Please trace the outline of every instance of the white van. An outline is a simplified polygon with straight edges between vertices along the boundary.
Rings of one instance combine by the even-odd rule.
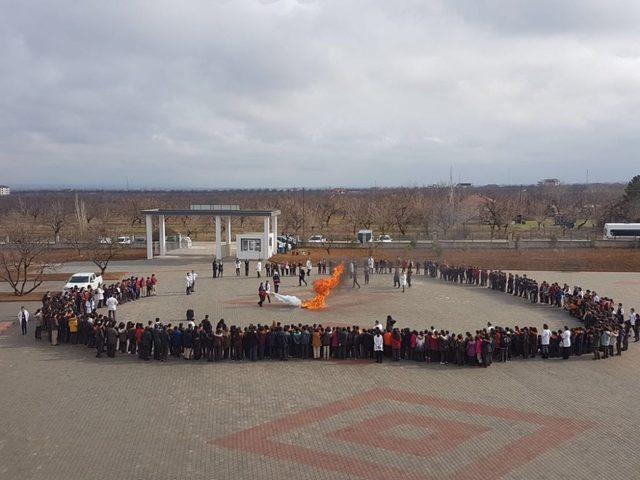
[[[640,223],[606,223],[604,226],[604,237],[609,239],[614,238],[640,238]]]
[[[373,234],[372,230],[359,230],[357,234],[357,239],[358,243],[364,244],[365,243],[369,243],[373,241]]]

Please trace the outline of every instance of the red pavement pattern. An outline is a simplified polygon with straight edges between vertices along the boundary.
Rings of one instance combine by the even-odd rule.
[[[382,388],[372,390],[315,408],[286,416],[264,424],[213,440],[214,445],[283,461],[296,463],[366,479],[386,480],[391,477],[406,480],[428,480],[438,478],[449,478],[459,480],[495,480],[589,429],[590,425],[574,419],[490,406],[389,389]],[[274,438],[348,412],[379,402],[390,402],[442,409],[462,414],[476,415],[511,422],[520,422],[535,427],[531,432],[512,441],[493,453],[466,463],[457,457],[455,465],[461,465],[458,470],[447,476],[432,476],[427,472],[420,474],[364,460],[351,456],[322,452],[305,447],[278,442]],[[445,454],[492,429],[469,423],[407,413],[403,420],[402,415],[378,416],[326,434],[330,439],[424,458],[427,471],[430,457]],[[425,436],[417,440],[402,438],[391,431],[404,425],[426,429]]]
[[[13,322],[0,322],[0,335],[3,335],[7,333],[9,329],[13,326]]]

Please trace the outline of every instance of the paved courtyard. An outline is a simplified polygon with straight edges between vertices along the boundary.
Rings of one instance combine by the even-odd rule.
[[[623,357],[597,362],[586,357],[564,360],[520,360],[481,369],[411,363],[325,362],[306,361],[215,363],[178,361],[144,363],[127,356],[96,359],[94,350],[66,345],[55,347],[22,336],[14,326],[0,335],[0,417],[3,421],[0,437],[0,478],[43,479],[260,479],[284,478],[319,479],[374,478],[430,479],[434,478],[479,479],[636,478],[640,466],[636,448],[640,440],[640,420],[635,414],[640,393],[638,374],[640,347],[633,345]],[[287,322],[371,325],[391,313],[401,326],[425,328],[431,325],[462,331],[483,327],[487,321],[502,325],[550,323],[554,327],[572,323],[570,317],[559,311],[486,290],[417,277],[412,288],[404,294],[390,288],[391,276],[372,276],[371,285],[358,290],[343,286],[330,299],[327,311],[311,312],[274,303],[261,309],[257,305],[257,278],[234,277],[230,263],[224,279],[211,279],[209,264],[197,259],[180,258],[114,265],[112,270],[160,276],[158,296],[124,305],[119,311],[120,319],[145,321],[159,316],[164,322],[182,321],[187,308],[194,308],[197,317],[225,318],[229,324]],[[639,304],[640,274],[530,272],[536,278],[582,285],[619,299],[628,307]],[[282,292],[306,298],[312,296],[311,288],[298,287],[296,278],[283,279]],[[184,295],[184,274],[193,268],[200,274],[194,295]],[[0,305],[0,322],[14,319],[19,303]],[[66,265],[68,272],[83,270],[81,265]],[[45,288],[61,288],[54,281]]]

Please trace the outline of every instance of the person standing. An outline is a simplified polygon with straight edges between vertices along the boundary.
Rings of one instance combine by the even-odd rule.
[[[245,272],[245,276],[249,276],[250,263],[248,259],[247,258],[244,262]]]
[[[38,341],[42,338],[43,318],[43,314],[41,309],[37,309],[37,310],[34,316],[36,324],[35,325],[35,337]]]
[[[195,286],[198,275],[195,271],[192,270],[191,273],[191,293],[194,293],[195,291]]]
[[[406,270],[403,270],[400,280],[400,284],[402,288],[402,292],[404,293],[407,285],[407,274]]]
[[[562,333],[561,341],[562,349],[562,355],[564,360],[568,359],[570,354],[571,346],[571,333],[568,327],[564,325],[564,330]]]
[[[374,354],[375,352],[376,363],[382,363],[383,349],[383,338],[380,330],[376,329],[373,340],[374,342]]]
[[[94,336],[96,344],[96,351],[97,349],[96,357],[99,358],[101,357],[104,350],[104,332],[101,324],[98,321],[94,329]]]
[[[400,278],[399,267],[396,266],[394,269],[393,282],[394,280],[394,288],[400,288],[401,284],[400,282]]]
[[[241,264],[240,260],[237,257],[235,260],[235,270],[236,276],[240,276],[240,272]]]
[[[218,270],[218,265],[217,261],[214,256],[214,258],[212,262],[212,274],[213,278],[217,278]]]
[[[265,283],[265,295],[268,302],[269,303],[271,303],[271,298],[270,300],[271,292],[271,286],[268,280],[266,280]]]
[[[629,324],[634,334],[634,341],[637,342],[640,340],[640,325],[638,315],[635,311],[633,307],[630,310],[629,320]]]
[[[96,308],[102,308],[104,305],[104,291],[101,285],[99,285],[96,290],[96,298],[97,304]]]
[[[280,277],[277,271],[276,272],[273,276],[273,282],[275,294],[279,292],[280,281],[281,283]]]
[[[116,297],[112,295],[106,301],[107,308],[108,312],[108,318],[114,321],[116,320],[116,311],[118,303],[118,301]]]
[[[119,351],[123,354],[127,354],[127,345],[129,329],[133,328],[131,324],[127,326],[121,321],[117,329],[118,339],[118,347]]]
[[[58,345],[58,335],[59,323],[59,319],[57,314],[55,314],[51,317],[50,328],[51,343],[54,347]]]
[[[257,264],[256,262],[256,270],[257,278],[261,278],[262,267],[262,263],[261,260],[258,260]]]
[[[105,332],[106,340],[106,345],[107,353],[108,357],[113,358],[115,357],[116,348],[118,339],[118,334],[116,330],[113,322],[108,324]]]
[[[322,346],[322,340],[320,332],[318,328],[316,328],[313,333],[312,335],[311,342],[313,350],[313,358],[316,359],[320,359],[320,350]]]
[[[299,271],[299,286],[301,286],[303,282],[304,283],[306,287],[308,285],[306,280],[305,279],[305,270],[302,268],[300,268]]]
[[[185,281],[186,295],[190,295],[191,293],[192,279],[190,271],[189,273],[188,271],[185,277]]]
[[[151,295],[156,295],[156,292],[157,278],[155,274],[156,273],[152,274],[151,279],[150,278],[152,288]]]
[[[547,324],[543,324],[543,329],[541,333],[541,351],[543,359],[549,359],[549,349],[550,339],[552,334]]]
[[[22,335],[26,335],[27,333],[27,327],[29,319],[29,313],[24,306],[21,306],[21,307],[18,314],[18,323],[20,324],[21,328]]]
[[[261,282],[258,290],[259,300],[258,304],[261,308],[263,305],[264,301],[266,297],[266,292],[263,283]]]
[[[361,288],[360,284],[359,284],[357,276],[358,276],[358,271],[357,266],[354,261],[353,263],[352,261],[352,288],[356,287]]]
[[[312,265],[312,263],[310,259],[307,259],[306,264],[306,268],[307,270],[306,275],[309,276],[311,275]]]

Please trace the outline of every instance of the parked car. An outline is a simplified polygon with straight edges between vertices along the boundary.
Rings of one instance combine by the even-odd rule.
[[[102,237],[98,239],[98,243],[103,244],[110,244],[112,243],[112,239],[109,237]]]
[[[312,235],[308,240],[308,243],[326,243],[327,240],[326,239],[323,235],[317,234],[316,235]]]
[[[79,289],[88,289],[89,286],[93,289],[97,289],[103,282],[102,276],[96,274],[91,272],[74,273],[65,285],[63,291],[67,291],[72,290],[77,287]]]
[[[279,242],[290,245],[291,248],[295,248],[298,244],[298,240],[294,237],[289,235],[279,235],[277,238]]]
[[[392,242],[392,238],[388,235],[387,234],[383,234],[378,236],[376,241],[382,243],[390,243]]]
[[[132,240],[131,237],[125,236],[119,236],[121,237],[117,237],[117,240],[118,244],[123,245],[130,245],[132,244]]]

